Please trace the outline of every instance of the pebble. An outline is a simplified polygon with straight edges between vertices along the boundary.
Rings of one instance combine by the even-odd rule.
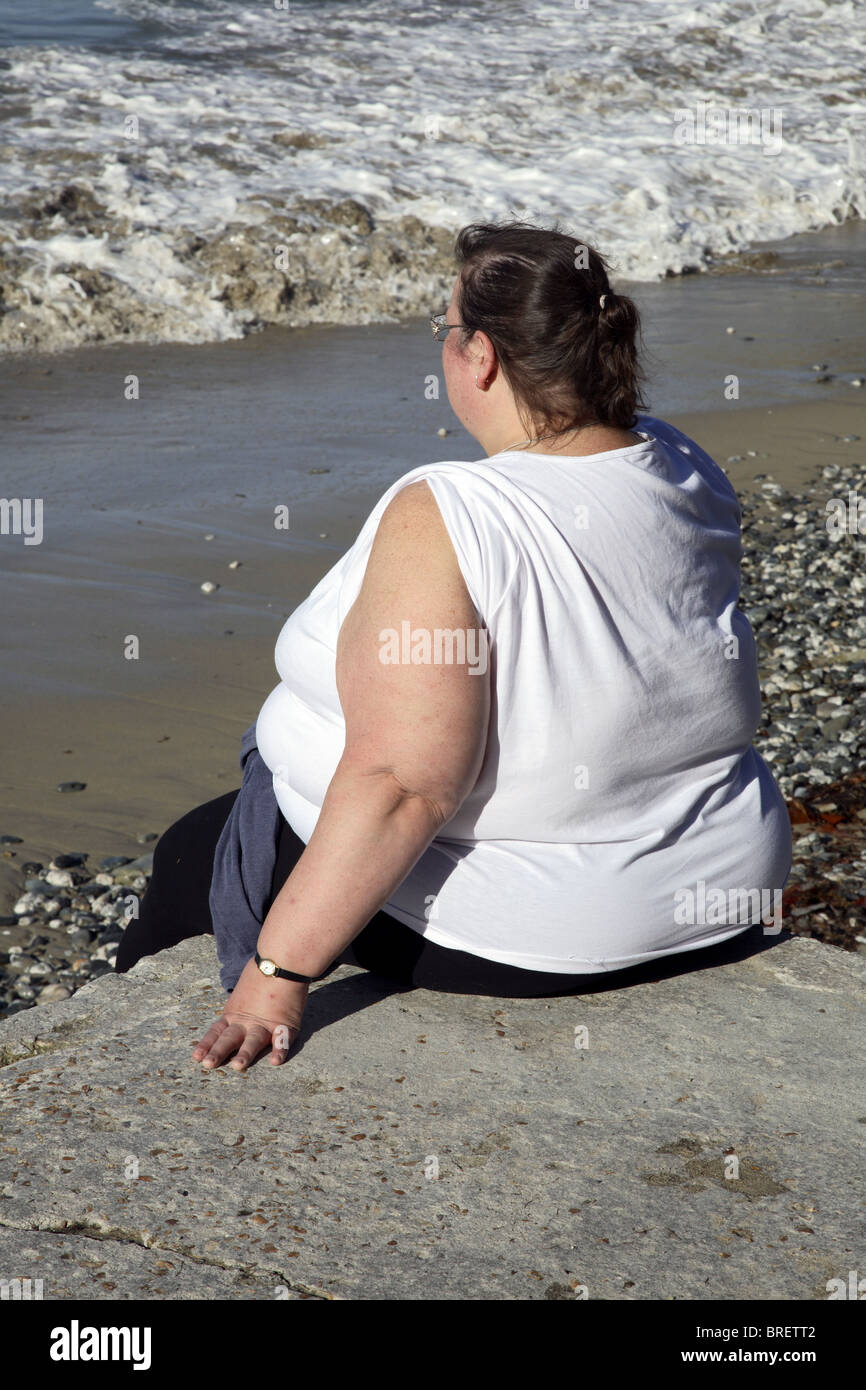
[[[51,1003],[60,1001],[71,997],[73,991],[57,983],[53,983],[45,986],[39,993],[38,998],[38,1003]]]
[[[50,869],[45,876],[45,882],[53,886],[64,887],[70,887],[74,886],[75,881],[68,870],[56,869]]]
[[[236,570],[240,568],[243,563],[238,560],[234,560],[228,563],[228,568],[232,570]]]
[[[151,872],[153,862],[153,851],[143,855],[136,859],[130,861],[114,872],[114,880],[122,880],[123,876],[130,873],[138,875]]]
[[[200,587],[202,593],[209,594],[216,592],[220,586],[212,581],[204,581]]]
[[[87,783],[71,781],[58,784],[56,789],[58,792],[65,793],[79,792],[86,789]]]
[[[70,853],[61,855],[57,855],[52,859],[49,867],[53,870],[61,870],[84,867],[88,856],[82,852],[80,853]]]

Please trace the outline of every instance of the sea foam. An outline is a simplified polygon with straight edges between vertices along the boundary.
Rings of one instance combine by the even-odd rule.
[[[427,314],[444,306],[451,292],[453,235],[464,223],[518,217],[589,239],[611,260],[618,278],[638,281],[707,268],[753,244],[863,215],[866,205],[864,50],[856,5],[817,0],[757,4],[744,0],[690,6],[679,0],[533,0],[478,0],[470,6],[391,0],[356,3],[292,0],[287,10],[221,0],[101,0],[102,10],[138,23],[122,44],[15,46],[3,50],[0,284],[0,348],[18,350],[124,340],[203,342],[238,337],[263,324],[364,323]],[[680,142],[684,113],[697,113],[753,115],[752,130],[769,130],[771,112],[779,141]]]

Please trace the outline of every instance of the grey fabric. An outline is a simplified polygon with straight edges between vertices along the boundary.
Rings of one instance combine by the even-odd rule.
[[[244,967],[254,954],[261,927],[268,910],[281,824],[281,813],[273,791],[272,775],[258,751],[256,743],[256,726],[254,722],[242,735],[240,759],[242,785],[216,846],[209,903],[220,966],[220,981],[227,993],[233,990]]]

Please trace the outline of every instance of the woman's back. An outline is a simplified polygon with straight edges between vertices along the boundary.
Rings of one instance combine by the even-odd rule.
[[[571,971],[611,969],[659,954],[721,939],[757,916],[683,923],[683,894],[720,887],[724,893],[780,890],[790,867],[791,838],[784,803],[766,766],[751,746],[761,707],[750,624],[736,609],[740,559],[739,504],[724,474],[698,446],[665,422],[641,415],[635,428],[646,437],[628,448],[582,457],[505,452],[476,463],[438,463],[411,470],[382,495],[353,547],[286,623],[275,652],[282,681],[261,710],[257,734],[282,811],[302,839],[308,840],[345,740],[334,675],[337,634],[358,593],[380,514],[400,487],[424,477],[437,499],[469,592],[489,635],[491,714],[484,764],[472,791],[384,907],[437,942],[531,969]],[[399,634],[402,660],[411,655],[411,633]]]
[[[480,613],[492,626],[495,656],[505,679],[497,680],[502,750],[494,784],[483,778],[450,825],[470,832],[575,843],[642,834],[658,824],[673,797],[679,802],[696,792],[694,770],[702,768],[700,780],[725,781],[750,744],[759,720],[760,702],[753,637],[747,619],[736,610],[740,556],[739,503],[725,476],[697,447],[664,423],[642,416],[638,428],[654,437],[632,447],[583,459],[503,454],[471,467],[475,477],[468,516],[462,516],[457,492],[465,486],[459,478],[429,480],[451,529],[485,534],[476,581],[486,583]]]

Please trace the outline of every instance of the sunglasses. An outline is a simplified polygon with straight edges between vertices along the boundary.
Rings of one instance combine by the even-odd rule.
[[[434,339],[441,342],[447,335],[451,328],[468,327],[462,324],[448,324],[446,321],[447,310],[431,317],[430,322],[433,333]]]

